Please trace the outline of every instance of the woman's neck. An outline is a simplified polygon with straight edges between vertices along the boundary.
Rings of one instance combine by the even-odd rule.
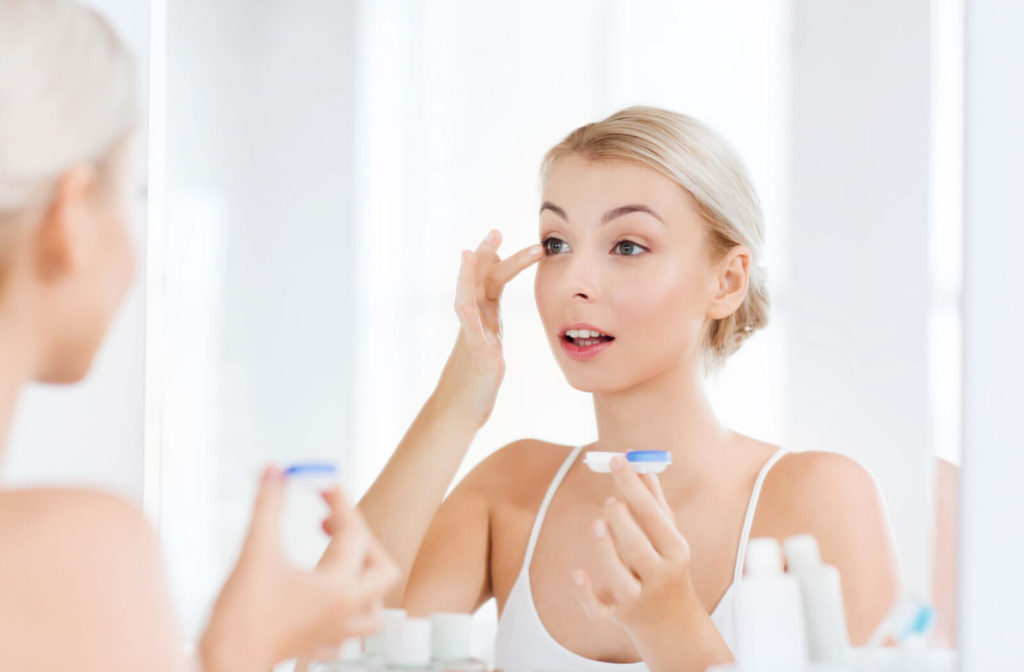
[[[14,412],[22,385],[29,379],[29,366],[30,354],[25,345],[11,326],[11,322],[0,310],[0,467],[2,467],[6,447],[12,424]]]
[[[715,471],[723,456],[722,451],[732,436],[731,432],[721,425],[714,413],[706,393],[702,374],[698,367],[680,366],[632,388],[618,392],[593,394],[598,430],[598,449],[624,452],[632,450],[665,450],[671,452],[673,465],[662,477],[663,482],[683,487],[690,483],[705,482],[706,478]]]
[[[0,373],[0,464],[2,464],[17,398],[20,385],[11,379]]]

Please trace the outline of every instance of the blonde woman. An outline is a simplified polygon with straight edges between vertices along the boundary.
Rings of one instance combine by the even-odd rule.
[[[811,533],[819,540],[824,561],[840,568],[851,640],[862,645],[900,590],[897,560],[882,501],[872,476],[852,460],[827,452],[793,453],[728,429],[714,416],[704,379],[767,322],[769,305],[762,266],[762,218],[757,198],[737,155],[717,133],[694,119],[660,109],[636,107],[575,130],[544,158],[538,244],[500,261],[497,234],[490,235],[474,253],[465,252],[455,302],[462,330],[435,392],[359,507],[399,565],[403,577],[389,599],[413,612],[472,611],[493,595],[500,611],[495,666],[508,672],[536,670],[697,670],[732,659],[732,587],[741,574],[747,539]],[[536,261],[535,300],[558,366],[573,387],[592,393],[599,437],[591,446],[564,446],[528,438],[504,447],[482,462],[440,503],[473,436],[488,417],[504,370],[497,310],[503,285]],[[648,449],[669,450],[673,465],[659,477],[639,476],[618,459],[611,475],[593,473],[581,463],[582,450],[626,451]]]
[[[132,58],[102,18],[68,0],[0,0],[0,459],[20,389],[26,382],[71,383],[84,376],[132,277],[133,255],[125,214],[135,172],[132,144],[137,115]],[[0,670],[100,672],[180,671],[189,666],[175,623],[155,535],[137,508],[113,496],[81,489],[0,490]],[[279,661],[376,629],[379,603],[394,578],[394,567],[375,543],[362,521],[334,489],[327,494],[336,543],[316,571],[301,571],[285,562],[278,533],[284,484],[280,471],[266,470],[240,559],[219,597],[200,645],[199,661],[207,672],[266,670]]]

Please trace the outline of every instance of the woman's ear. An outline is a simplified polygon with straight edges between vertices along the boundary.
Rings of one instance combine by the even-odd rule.
[[[84,165],[73,168],[65,173],[58,182],[51,205],[40,223],[36,240],[36,266],[42,280],[49,281],[62,277],[79,266],[87,255],[90,242],[93,237],[89,203],[96,185],[96,172],[93,167]]]
[[[708,312],[708,316],[713,319],[723,319],[737,310],[745,298],[749,281],[751,255],[748,249],[741,244],[732,248],[715,266],[717,283]]]

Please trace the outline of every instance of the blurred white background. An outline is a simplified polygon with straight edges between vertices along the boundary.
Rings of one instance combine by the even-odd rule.
[[[143,2],[96,0],[144,57],[152,40],[150,148],[151,228],[146,252],[148,319],[140,281],[88,385],[71,392],[36,391],[23,401],[7,479],[18,484],[54,477],[110,486],[143,503],[159,525],[187,631],[195,633],[239,546],[260,466],[323,457],[338,462],[354,499],[368,487],[433,387],[457,330],[451,307],[459,253],[498,227],[510,252],[537,241],[538,169],[543,152],[574,128],[631,104],[653,104],[697,116],[722,132],[744,157],[764,204],[773,307],[771,327],[753,338],[712,381],[714,404],[730,427],[795,450],[832,450],[853,456],[875,473],[886,497],[909,591],[929,594],[932,459],[960,460],[961,131],[962,21],[956,0],[805,0],[474,2],[467,0],[304,0],[293,2],[153,0],[151,30]],[[569,389],[552,360],[532,299],[532,272],[509,286],[504,305],[508,371],[493,418],[475,442],[464,470],[507,442],[526,436],[577,444],[595,437],[589,397]],[[285,535],[294,555],[312,562],[324,544],[313,503],[296,501]],[[66,403],[65,423],[51,423],[54,403]]]

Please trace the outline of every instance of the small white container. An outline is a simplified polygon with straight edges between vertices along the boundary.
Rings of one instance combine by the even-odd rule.
[[[386,625],[385,637],[386,641],[385,664],[389,670],[429,670],[431,666],[431,623],[429,619],[423,618],[405,618],[389,621]]]
[[[436,613],[431,616],[433,670],[437,672],[487,672],[488,667],[485,662],[473,657],[473,621],[471,615],[460,613]]]
[[[845,616],[839,573],[835,567],[822,563],[818,544],[812,535],[804,534],[785,539],[783,546],[789,571],[799,581],[806,623],[810,660],[814,662],[845,663],[850,659],[850,645]]]
[[[381,612],[381,628],[375,633],[366,637],[364,644],[364,650],[366,658],[371,665],[383,665],[384,657],[387,647],[386,641],[388,624],[395,621],[401,620],[407,617],[406,611],[401,609],[383,609]]]
[[[739,672],[802,672],[808,669],[808,650],[799,585],[795,577],[783,573],[782,555],[778,542],[771,538],[756,538],[749,541],[746,558],[746,574],[737,584],[734,606],[734,618],[736,629],[736,644],[735,657]]]
[[[449,660],[471,657],[473,630],[472,615],[463,613],[436,613],[431,615],[432,644],[431,649],[432,658],[436,660]]]

